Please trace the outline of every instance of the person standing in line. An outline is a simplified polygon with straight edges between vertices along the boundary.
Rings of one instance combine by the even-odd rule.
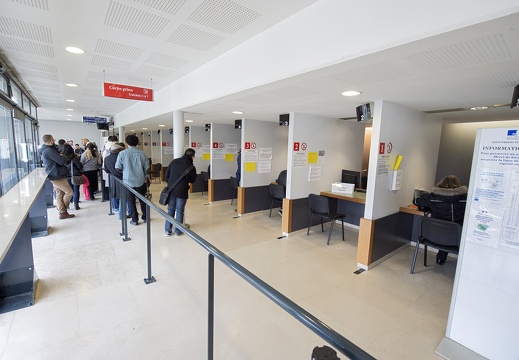
[[[189,173],[182,178],[169,193],[168,206],[168,214],[175,218],[178,222],[183,223],[185,206],[187,202],[189,189],[189,183],[194,183],[197,176],[195,167],[193,166]],[[185,170],[192,166],[195,155],[195,150],[191,148],[188,148],[182,157],[173,160],[168,167],[165,174],[165,178],[168,184],[169,189],[177,179],[181,177]],[[165,236],[170,236],[172,233],[172,223],[166,220],[165,225]],[[174,229],[175,236],[179,236],[183,233],[177,228]]]
[[[119,153],[116,162],[115,167],[117,171],[122,172],[124,182],[135,190],[144,197],[147,190],[147,186],[146,182],[147,178],[147,172],[150,166],[146,154],[141,150],[137,149],[137,145],[139,144],[139,139],[136,135],[130,134],[125,139],[129,147],[129,148]],[[136,206],[136,197],[132,192],[128,191],[126,193],[129,206],[131,219],[130,224],[136,226],[138,225],[138,214]],[[142,215],[141,219],[146,222],[146,206],[145,202],[139,199]]]
[[[64,145],[62,155],[66,158],[69,165],[69,171],[70,169],[70,163],[72,163],[72,167],[73,173],[71,173],[71,176],[83,176],[83,166],[79,157],[75,153],[72,147],[68,143]],[[73,196],[71,202],[73,202],[75,210],[80,210],[79,204],[80,192],[80,185],[76,185],[72,184],[71,178],[68,178],[68,182],[73,190]]]
[[[84,149],[80,148],[79,144],[75,144],[75,149],[74,151],[76,155],[81,156],[84,151]]]
[[[75,214],[69,214],[67,210],[71,199],[73,195],[73,191],[67,181],[67,177],[70,177],[70,172],[67,165],[67,159],[59,154],[55,144],[55,140],[53,136],[49,134],[45,134],[42,138],[43,143],[38,151],[40,155],[48,177],[52,184],[56,193],[56,202],[60,220],[75,217]]]
[[[87,178],[89,183],[88,190],[90,201],[96,200],[94,195],[98,188],[98,168],[101,163],[100,155],[98,153],[97,147],[92,143],[87,143],[87,150],[82,154],[81,158],[81,162],[83,165],[83,173]]]
[[[101,180],[102,198],[102,202],[110,200],[109,191],[109,187],[108,176],[103,167],[101,170]],[[108,136],[107,142],[105,143],[101,152],[101,157],[104,163],[105,159],[110,153],[112,145],[116,144],[118,140],[117,136],[113,135]]]
[[[124,144],[114,143],[110,148],[110,153],[104,158],[103,167],[104,171],[109,175],[109,186],[110,194],[112,205],[112,210],[119,212],[119,219],[121,219],[120,206],[120,183],[113,178],[116,178],[122,181],[122,173],[116,170],[115,166],[119,153],[124,150]]]

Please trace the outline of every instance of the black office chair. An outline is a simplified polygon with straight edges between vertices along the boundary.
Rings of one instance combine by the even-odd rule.
[[[232,191],[231,196],[231,205],[233,204],[233,200],[237,198],[237,192],[239,185],[237,180],[236,177],[231,176],[230,178],[231,190]]]
[[[150,173],[152,180],[157,180],[158,178],[158,183],[162,183],[161,182],[160,178],[162,165],[161,163],[157,163],[152,165],[153,166],[153,170]]]
[[[273,183],[269,184],[269,189],[270,195],[272,198],[270,211],[269,215],[269,219],[271,217],[272,209],[274,205],[275,202],[280,204],[278,205],[282,206],[283,199],[285,196],[285,192],[284,187],[278,184],[271,184]]]
[[[208,172],[202,171],[201,172],[201,176],[203,183],[203,190],[201,195],[203,196],[204,192],[207,192],[208,190],[208,184],[209,176]]]
[[[287,170],[284,170],[280,172],[276,181],[279,185],[283,186],[284,189],[286,189],[287,175]]]
[[[427,247],[429,246],[451,253],[458,254],[461,238],[462,226],[457,223],[449,221],[434,218],[424,217],[420,223],[419,236],[414,253],[410,273],[413,274],[420,244],[424,244],[424,266],[427,266]]]
[[[345,215],[337,213],[330,212],[328,198],[319,195],[313,194],[309,194],[309,202],[311,213],[310,221],[308,226],[307,235],[309,235],[309,231],[312,224],[313,214],[320,216],[322,232],[324,232],[323,222],[323,218],[331,220],[331,226],[329,231],[327,245],[329,245],[330,239],[334,224],[336,219],[341,219],[342,227],[342,238],[344,242],[344,219]]]

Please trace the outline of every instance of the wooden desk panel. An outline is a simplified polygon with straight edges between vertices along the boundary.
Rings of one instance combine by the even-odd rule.
[[[325,191],[321,191],[319,195],[331,198],[336,198],[336,199],[365,204],[366,197],[366,193],[363,193],[355,192],[351,194],[342,194]]]

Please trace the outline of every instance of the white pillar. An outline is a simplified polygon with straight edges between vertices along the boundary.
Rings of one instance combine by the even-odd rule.
[[[174,154],[174,158],[180,158],[184,153],[184,113],[178,110],[173,112],[173,136]]]
[[[121,126],[118,128],[119,130],[118,138],[120,140],[117,142],[121,142],[125,143],[124,129],[125,128]]]

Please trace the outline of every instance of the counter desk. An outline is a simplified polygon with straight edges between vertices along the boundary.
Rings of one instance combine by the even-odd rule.
[[[329,198],[330,211],[340,213],[345,215],[344,222],[357,227],[360,225],[360,219],[364,216],[366,196],[366,193],[360,192],[356,192],[349,194],[338,193],[326,191],[322,191],[319,195]]]
[[[36,168],[0,198],[0,226],[2,233],[0,240],[0,314],[32,305],[36,288],[37,278],[34,268],[32,245],[32,237],[48,235],[46,180],[47,176],[43,168]]]

